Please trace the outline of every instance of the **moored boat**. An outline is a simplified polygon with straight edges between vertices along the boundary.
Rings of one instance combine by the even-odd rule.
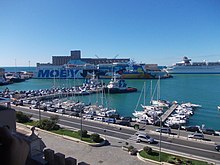
[[[118,93],[125,93],[136,92],[137,90],[137,88],[129,87],[127,87],[127,84],[126,84],[124,79],[117,79],[115,74],[109,83],[105,88],[104,86],[104,91],[107,93],[113,93],[111,94]]]

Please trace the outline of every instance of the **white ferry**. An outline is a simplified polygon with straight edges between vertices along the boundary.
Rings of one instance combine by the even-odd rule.
[[[220,61],[216,62],[205,62],[207,61],[199,62],[191,62],[191,59],[184,57],[182,61],[180,62],[178,62],[171,66],[168,66],[165,70],[170,74],[220,74]]]

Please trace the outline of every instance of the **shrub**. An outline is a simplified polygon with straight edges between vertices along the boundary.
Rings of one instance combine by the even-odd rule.
[[[138,151],[136,148],[132,148],[134,149],[131,149],[131,151],[129,151],[131,155],[136,155]]]
[[[152,152],[152,148],[147,146],[146,145],[143,149],[147,154],[151,154]]]
[[[99,134],[91,134],[90,138],[93,139],[91,140],[97,143],[101,142],[102,141],[102,137],[101,139]]]
[[[45,130],[51,131],[52,130],[56,130],[60,129],[60,126],[56,124],[57,123],[50,119],[44,119],[40,121],[39,121],[37,125],[37,127],[38,127]]]
[[[16,121],[22,123],[30,122],[30,117],[31,119],[32,115],[28,115],[23,113],[24,112],[19,111],[16,111]]]
[[[51,120],[56,123],[58,123],[59,119],[59,116],[58,115],[54,115],[50,117],[50,121]]]
[[[128,148],[128,152],[132,151],[134,148],[133,146],[129,146]]]
[[[88,137],[88,135],[87,132],[88,134],[87,130],[82,130],[82,137]],[[81,135],[81,130],[80,131],[79,129],[78,134]]]

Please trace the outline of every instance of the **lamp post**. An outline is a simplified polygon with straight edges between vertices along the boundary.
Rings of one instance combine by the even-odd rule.
[[[160,128],[159,141],[159,162],[161,162],[161,135],[162,131],[161,133],[162,129],[162,122],[161,117],[158,117],[160,121]]]
[[[180,135],[180,125],[179,123],[178,132],[178,139]]]
[[[39,121],[41,121],[41,116],[40,105],[40,101],[38,100],[36,104],[37,109],[38,107],[39,113]]]
[[[80,114],[81,118],[80,125],[80,140],[82,140],[82,108],[80,108]]]

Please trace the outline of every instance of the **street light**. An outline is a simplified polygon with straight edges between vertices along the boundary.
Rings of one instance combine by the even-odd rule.
[[[161,162],[161,142],[162,128],[162,121],[161,117],[157,116],[159,118],[160,122],[160,128],[159,141],[159,162]]]
[[[40,101],[38,100],[36,104],[37,109],[38,107],[39,113],[39,121],[41,121],[41,116],[40,105]]]
[[[80,108],[80,114],[81,118],[80,125],[80,140],[82,140],[82,108]]]

